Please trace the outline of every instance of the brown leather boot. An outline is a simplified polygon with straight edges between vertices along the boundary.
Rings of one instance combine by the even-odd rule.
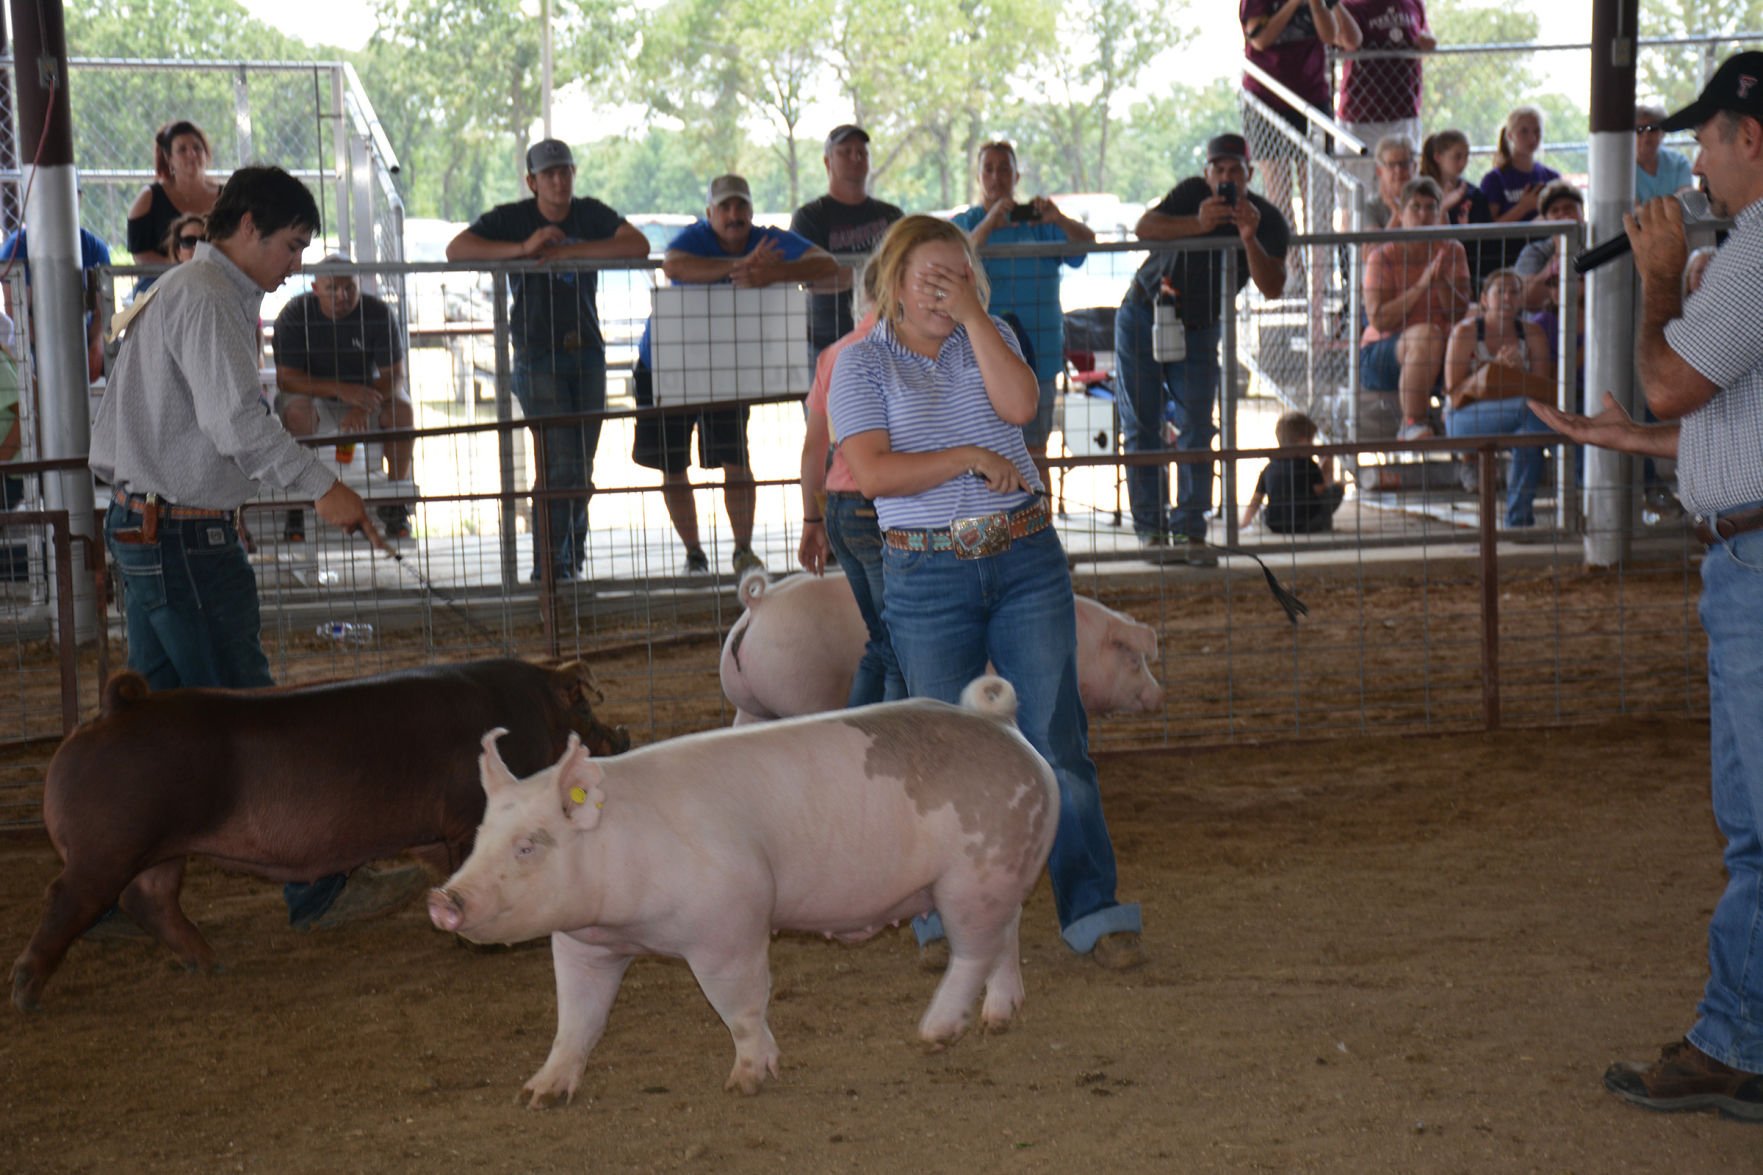
[[[1604,1075],[1605,1088],[1634,1104],[1660,1113],[1717,1109],[1723,1117],[1763,1123],[1763,1076],[1734,1069],[1705,1054],[1684,1039],[1664,1046],[1658,1059],[1649,1064],[1622,1061],[1612,1065]]]

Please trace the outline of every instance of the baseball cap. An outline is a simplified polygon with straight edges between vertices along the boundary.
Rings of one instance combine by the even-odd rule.
[[[1225,133],[1213,137],[1207,142],[1206,155],[1208,162],[1223,158],[1234,158],[1248,164],[1250,157],[1248,144],[1242,135],[1234,133]]]
[[[870,141],[870,136],[861,127],[850,124],[842,124],[832,129],[826,137],[823,150],[823,155],[829,155],[835,147],[847,139],[859,135],[866,144]]]
[[[1763,52],[1748,51],[1735,54],[1724,61],[1696,100],[1658,124],[1661,130],[1674,131],[1698,127],[1716,113],[1728,111],[1763,119]]]
[[[537,174],[550,169],[563,166],[574,166],[573,155],[568,145],[560,140],[554,139],[545,139],[534,144],[529,148],[526,159],[529,174]]]
[[[717,177],[711,181],[708,197],[709,206],[714,207],[731,198],[738,198],[752,206],[752,199],[748,183],[743,177],[733,174],[726,174]]]

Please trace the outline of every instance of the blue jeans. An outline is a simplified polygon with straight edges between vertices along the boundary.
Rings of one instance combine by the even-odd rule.
[[[956,702],[965,686],[985,672],[988,659],[1018,693],[1018,728],[1055,771],[1061,798],[1060,819],[1047,869],[1064,940],[1074,951],[1088,953],[1102,934],[1141,929],[1139,907],[1117,903],[1115,859],[1102,808],[1096,771],[1087,751],[1087,720],[1078,691],[1074,602],[1066,556],[1050,527],[991,557],[965,561],[951,552],[912,552],[884,547],[886,622],[910,695]],[[934,930],[917,925],[920,942],[937,936]]]
[[[1472,402],[1461,408],[1447,409],[1445,414],[1446,434],[1451,437],[1521,434],[1547,434],[1552,431],[1529,407],[1526,397],[1516,396],[1503,399]],[[1535,525],[1534,497],[1544,469],[1546,450],[1540,447],[1520,447],[1512,450],[1512,462],[1508,485],[1505,525],[1519,527]]]
[[[1221,380],[1219,360],[1220,329],[1217,325],[1186,329],[1186,359],[1175,363],[1157,363],[1152,352],[1152,306],[1130,299],[1121,306],[1116,318],[1116,363],[1121,391],[1117,398],[1127,454],[1163,449],[1162,426],[1166,409],[1179,434],[1175,447],[1183,452],[1208,451],[1216,434],[1213,415]],[[1213,468],[1208,464],[1179,464],[1176,475],[1176,508],[1169,512],[1169,470],[1165,465],[1127,467],[1126,482],[1135,532],[1142,538],[1165,532],[1203,540],[1206,533],[1205,515],[1211,506]]]
[[[1713,912],[1708,931],[1710,974],[1689,1039],[1697,1048],[1725,1064],[1752,1073],[1763,1073],[1763,724],[1757,721],[1759,699],[1763,697],[1763,532],[1752,531],[1708,549],[1701,567],[1703,591],[1698,610],[1708,638],[1713,813],[1726,843],[1724,859],[1729,881]]]
[[[142,515],[113,501],[106,515],[105,530],[108,555],[122,583],[128,639],[128,664],[155,690],[185,687],[251,688],[274,684],[260,640],[261,621],[254,574],[231,519],[162,520],[155,545],[117,542],[117,530],[141,528]]]
[[[117,542],[116,531],[141,527],[141,513],[112,502],[105,518],[106,546],[123,591],[130,668],[141,674],[153,690],[187,687],[254,688],[274,685],[260,639],[261,619],[254,574],[232,521],[217,519],[162,520],[156,544]],[[326,910],[344,886],[345,876],[337,873],[307,885],[289,884],[283,888],[292,923],[312,918]]]
[[[588,501],[592,491],[592,466],[603,424],[597,419],[585,423],[540,427],[548,486],[552,490],[582,489],[580,497],[552,498],[546,504],[552,567],[562,578],[572,577],[584,567]],[[512,390],[527,418],[605,411],[606,377],[604,352],[593,348],[570,353],[516,350],[512,370]],[[533,538],[535,578],[540,572],[540,534],[535,524]]]
[[[833,491],[826,494],[825,525],[829,544],[850,587],[867,630],[867,641],[852,682],[847,707],[906,698],[906,688],[883,618],[884,584],[882,558],[883,543],[874,505],[858,493]]]

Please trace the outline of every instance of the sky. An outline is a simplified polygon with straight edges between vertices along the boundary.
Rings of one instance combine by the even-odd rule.
[[[307,0],[295,5],[282,0],[240,0],[254,17],[294,37],[354,50],[364,47],[374,29],[372,8],[358,0]],[[1149,73],[1154,76],[1179,76],[1190,84],[1236,72],[1242,49],[1241,33],[1233,7],[1219,0],[1198,0],[1193,8],[1213,14],[1200,24],[1199,35],[1168,61]],[[559,136],[577,142],[604,137],[610,124],[620,131],[632,131],[631,120],[641,117],[641,109],[604,110],[578,98],[573,101],[560,93],[554,113],[554,130]],[[1549,44],[1589,41],[1592,0],[1517,0],[1538,6],[1541,43]],[[820,118],[811,110],[806,125],[838,121],[836,110]],[[1129,93],[1123,106],[1140,97]]]

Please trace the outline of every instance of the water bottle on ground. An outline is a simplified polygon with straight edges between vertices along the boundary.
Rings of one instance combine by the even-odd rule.
[[[318,636],[338,644],[357,646],[367,646],[373,643],[375,631],[372,623],[331,621],[318,625],[315,632]]]
[[[1157,363],[1171,363],[1184,361],[1186,357],[1185,328],[1181,318],[1179,293],[1165,277],[1153,304],[1152,355]]]

